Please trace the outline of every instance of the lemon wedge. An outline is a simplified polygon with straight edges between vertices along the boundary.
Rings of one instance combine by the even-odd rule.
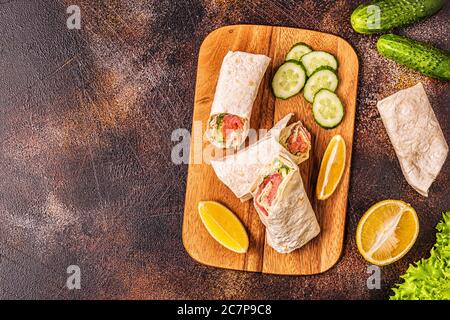
[[[240,220],[236,216],[235,214],[226,207],[219,203],[214,201],[201,201],[198,205],[199,214],[202,221],[210,235],[224,247],[237,253],[243,253],[247,252],[249,244],[248,236],[246,231]]]
[[[366,260],[371,263],[376,265],[383,266],[394,262],[400,259],[411,249],[417,238],[419,231],[419,223],[417,215],[414,209],[408,204],[399,200],[384,200],[372,206],[364,215],[361,219],[358,225],[356,235],[356,240],[359,251]]]
[[[327,147],[322,160],[318,177],[316,191],[316,195],[319,200],[325,200],[331,196],[337,187],[342,177],[345,168],[346,154],[346,147],[344,139],[341,135],[335,135],[330,141]]]

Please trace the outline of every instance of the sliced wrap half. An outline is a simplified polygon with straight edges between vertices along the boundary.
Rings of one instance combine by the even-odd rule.
[[[207,124],[206,135],[207,139],[215,146],[221,148],[238,147],[244,142],[248,134],[251,114],[253,105],[256,98],[261,81],[270,62],[270,58],[264,55],[247,53],[238,51],[235,52],[229,51],[223,59],[209,118]]]
[[[305,161],[309,158],[309,153],[311,149],[311,135],[307,129],[306,129],[301,121],[297,121],[282,130],[280,136],[279,141],[281,145],[289,151],[290,155],[294,160],[297,165]]]
[[[320,228],[304,187],[297,165],[295,164],[286,150],[281,149],[279,153],[275,155],[270,163],[260,170],[258,179],[255,184],[252,192],[254,205],[257,212],[261,220],[266,227],[267,242],[272,248],[281,253],[288,253],[303,246],[320,233]]]
[[[267,164],[271,162],[274,156],[280,152],[283,147],[278,142],[280,133],[286,126],[293,114],[291,112],[282,119],[257,142],[242,150],[232,155],[219,159],[210,162],[218,178],[242,201],[246,201],[252,197],[251,192],[255,182],[258,178],[258,171]]]

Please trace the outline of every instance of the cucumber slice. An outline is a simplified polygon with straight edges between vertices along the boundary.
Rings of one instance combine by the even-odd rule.
[[[289,172],[289,168],[286,166],[282,166],[279,170],[279,171],[283,178],[287,176]]]
[[[315,71],[307,81],[304,88],[304,96],[307,101],[311,103],[313,102],[315,94],[321,89],[327,89],[334,92],[338,85],[338,78],[334,70],[329,67],[320,67]]]
[[[306,54],[301,58],[301,61],[306,70],[308,78],[312,73],[320,67],[327,66],[331,67],[333,70],[337,70],[338,66],[338,62],[336,58],[328,52],[320,51],[313,51]]]
[[[305,83],[306,79],[306,73],[303,67],[300,62],[293,60],[288,60],[281,65],[277,70],[272,80],[272,89],[275,96],[282,99],[287,99],[299,93],[303,87]]]
[[[291,48],[287,54],[285,60],[286,61],[291,60],[295,60],[300,61],[301,57],[307,53],[312,52],[312,48],[308,45],[302,42],[300,42],[291,47]]]
[[[344,108],[338,96],[333,92],[327,89],[322,89],[315,94],[312,110],[314,119],[321,127],[329,129],[338,126],[341,122],[344,116]]]

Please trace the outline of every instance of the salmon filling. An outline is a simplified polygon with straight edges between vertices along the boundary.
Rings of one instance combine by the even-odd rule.
[[[234,132],[243,130],[244,126],[243,120],[238,116],[229,114],[225,114],[223,118],[222,127],[222,132],[223,136],[226,140],[229,135]]]
[[[286,144],[289,151],[291,153],[295,155],[299,155],[304,153],[307,152],[310,144],[311,136],[309,132],[299,123],[298,125],[294,127],[291,134],[287,140]]]
[[[265,177],[262,182],[259,186],[256,193],[255,198],[255,205],[268,217],[268,212],[264,206],[271,206],[275,199],[277,195],[280,186],[284,179],[288,174],[291,169],[277,160],[275,163],[274,171],[270,174]]]
[[[239,116],[225,113],[214,116],[210,121],[209,126],[211,131],[211,135],[214,140],[220,143],[228,145],[227,142],[232,141],[239,138],[244,132],[245,120]]]

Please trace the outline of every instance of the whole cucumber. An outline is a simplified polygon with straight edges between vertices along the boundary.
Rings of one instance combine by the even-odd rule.
[[[357,32],[366,34],[384,32],[394,28],[407,25],[428,17],[434,14],[441,9],[447,0],[375,0],[357,7],[351,15],[351,22],[353,29]]]
[[[416,41],[405,37],[392,34],[387,34],[380,37],[377,42],[377,49],[380,54],[401,64],[409,67],[425,75],[442,80],[450,81],[450,55],[449,53],[436,48],[422,42]]]

